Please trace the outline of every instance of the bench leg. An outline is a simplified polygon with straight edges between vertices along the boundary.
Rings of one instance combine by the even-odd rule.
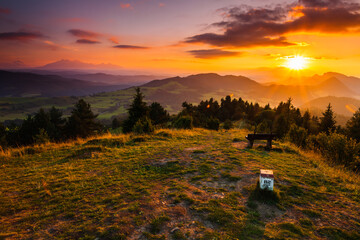
[[[252,148],[253,146],[254,140],[248,140],[248,148]]]
[[[267,143],[267,148],[269,151],[272,147],[272,140],[268,140]]]

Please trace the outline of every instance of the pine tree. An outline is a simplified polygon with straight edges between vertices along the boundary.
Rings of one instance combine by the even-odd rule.
[[[6,130],[5,126],[1,123],[0,124],[0,148],[3,147],[3,148],[7,146],[6,135]]]
[[[310,124],[311,118],[310,112],[307,110],[304,114],[302,118],[302,127],[306,129],[307,130],[311,129],[310,128]]]
[[[123,133],[127,133],[132,131],[134,126],[137,122],[139,120],[146,117],[149,113],[149,109],[144,101],[144,96],[141,92],[139,87],[136,88],[136,93],[134,96],[133,102],[128,110],[128,114],[129,114],[128,118],[124,121],[123,128]]]
[[[167,111],[157,102],[153,102],[150,106],[149,113],[150,118],[153,122],[155,125],[165,123],[168,121],[169,121],[169,115]]]
[[[66,120],[62,117],[63,115],[62,111],[54,107],[53,107],[49,110],[50,126],[47,130],[47,132],[49,135],[50,139],[57,141],[62,140],[60,139],[64,138],[64,129]]]
[[[111,124],[112,128],[112,129],[116,129],[120,127],[121,127],[121,122],[116,116],[112,121],[112,126]]]
[[[21,145],[28,145],[33,144],[34,141],[33,138],[37,133],[38,135],[38,130],[36,127],[36,125],[33,117],[29,114],[25,120],[23,122],[18,132],[19,139],[20,140],[16,142],[16,144]],[[17,134],[12,135],[15,137],[16,135]]]
[[[335,125],[336,123],[334,115],[330,102],[325,112],[323,112],[323,117],[320,118],[320,132],[324,132],[327,134],[329,134],[331,132],[335,131],[336,127]]]
[[[360,107],[359,110],[355,112],[351,119],[347,122],[346,127],[348,132],[348,136],[355,139],[359,142],[360,140]]]
[[[75,104],[75,108],[72,110],[71,115],[68,120],[66,125],[66,129],[69,137],[80,137],[84,138],[97,133],[101,130],[101,125],[95,120],[97,116],[92,112],[90,104],[86,103],[83,99],[81,99]]]

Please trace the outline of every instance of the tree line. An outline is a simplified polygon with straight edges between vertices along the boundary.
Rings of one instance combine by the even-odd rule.
[[[158,103],[154,102],[149,105],[144,101],[144,94],[136,87],[136,92],[128,111],[128,117],[122,121],[118,118],[114,118],[112,122],[112,129],[121,128],[123,133],[135,132],[139,134],[154,132],[154,126],[189,129],[196,127],[200,127],[219,131],[220,126],[225,129],[233,128],[233,123],[241,120],[245,127],[259,133],[276,133],[279,139],[287,139],[299,146],[305,148],[310,146],[314,149],[324,152],[325,141],[330,142],[326,137],[333,136],[340,137],[345,141],[354,141],[355,145],[351,142],[344,144],[357,146],[347,152],[352,151],[358,154],[357,145],[360,140],[360,110],[357,111],[347,123],[345,128],[336,125],[334,113],[330,103],[320,118],[312,116],[308,110],[302,114],[299,108],[293,106],[291,98],[272,108],[269,104],[262,106],[256,103],[245,101],[241,98],[234,98],[227,96],[218,102],[212,98],[201,101],[197,106],[186,102],[182,103],[182,109],[178,114],[170,116],[168,112]],[[69,117],[64,118],[61,110],[54,107],[47,111],[41,109],[33,115],[28,115],[20,126],[15,124],[5,127],[0,123],[0,144],[2,148],[41,143],[50,141],[59,142],[80,137],[83,138],[103,132],[107,129],[96,120],[97,115],[92,112],[90,104],[81,99],[75,105]]]

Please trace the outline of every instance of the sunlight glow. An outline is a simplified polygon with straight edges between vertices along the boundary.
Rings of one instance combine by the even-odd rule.
[[[286,60],[285,67],[286,67],[292,70],[301,70],[307,68],[308,59],[305,57],[298,55],[294,55],[296,56],[287,57]]]

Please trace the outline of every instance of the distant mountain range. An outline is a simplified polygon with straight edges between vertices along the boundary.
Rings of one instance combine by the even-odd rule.
[[[0,97],[15,97],[38,96],[44,97],[67,96],[82,96],[105,91],[113,91],[126,88],[130,86],[125,84],[111,85],[104,83],[100,83],[69,78],[65,78],[57,75],[42,75],[30,73],[4,71],[0,71]]]
[[[121,67],[117,65],[109,64],[101,63],[103,64],[97,64],[85,63],[80,61],[74,60],[66,60],[65,59],[51,63],[45,65],[40,67],[36,67],[39,69],[48,70],[57,70],[76,69],[121,69]]]
[[[223,76],[213,73],[200,74],[183,77],[174,77],[150,81],[154,76],[139,75],[135,76],[124,76],[99,73],[93,74],[75,72],[70,70],[55,72],[62,75],[0,71],[0,96],[12,97],[37,96],[49,97],[68,96],[80,96],[98,93],[94,95],[85,97],[90,103],[95,105],[95,112],[100,113],[99,118],[108,118],[126,113],[126,109],[129,105],[134,94],[134,89],[128,87],[136,85],[140,85],[146,101],[150,102],[157,101],[172,113],[176,113],[181,109],[181,105],[184,101],[197,104],[202,100],[212,98],[219,100],[227,95],[237,98],[241,97],[245,100],[257,102],[263,105],[269,103],[274,107],[281,101],[285,101],[291,97],[295,106],[319,112],[323,111],[330,102],[333,106],[334,111],[348,117],[360,107],[360,100],[356,100],[360,94],[360,79],[343,75],[338,73],[329,73],[296,79],[288,79],[290,84],[278,83],[266,84],[258,82],[246,77],[230,75]],[[0,115],[4,113],[4,118],[8,115],[17,116],[21,113],[30,113],[40,107],[43,102],[32,99],[27,101],[39,102],[28,105],[24,104],[17,106],[16,100],[7,99],[2,102],[0,98]],[[67,104],[74,103],[74,99],[66,100],[63,97],[64,105],[60,105],[67,110],[72,107]],[[46,100],[46,105],[56,105],[60,103],[59,99],[50,99]],[[1,103],[6,107],[6,112],[2,112]],[[49,70],[36,70],[45,73],[52,72]],[[13,109],[16,109],[18,115],[14,115]],[[294,83],[301,81],[303,85]]]

